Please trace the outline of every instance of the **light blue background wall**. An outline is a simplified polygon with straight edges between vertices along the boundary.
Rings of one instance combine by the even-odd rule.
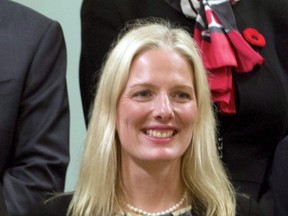
[[[70,191],[74,189],[75,183],[77,178],[84,140],[85,132],[85,127],[80,96],[78,74],[80,50],[80,9],[82,0],[15,0],[15,1],[27,6],[47,16],[52,19],[57,20],[61,25],[64,32],[68,55],[67,74],[68,91],[70,103],[70,113],[71,117],[70,124],[70,156],[71,158],[66,178],[66,185],[65,190]]]

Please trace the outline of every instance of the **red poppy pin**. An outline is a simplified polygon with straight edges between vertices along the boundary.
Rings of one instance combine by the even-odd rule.
[[[243,35],[246,40],[251,44],[259,47],[264,47],[266,45],[266,41],[263,35],[256,30],[257,29],[251,28],[247,28],[243,31]]]

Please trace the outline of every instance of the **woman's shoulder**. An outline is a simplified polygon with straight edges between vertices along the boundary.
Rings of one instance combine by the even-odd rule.
[[[68,193],[66,194],[57,195],[52,197],[51,197],[43,202],[41,205],[36,208],[34,212],[31,213],[36,216],[66,216],[68,208],[72,198],[73,194],[74,193]]]

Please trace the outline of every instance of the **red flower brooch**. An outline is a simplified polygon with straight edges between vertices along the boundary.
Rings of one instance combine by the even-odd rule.
[[[259,47],[264,47],[266,45],[266,41],[263,35],[256,30],[257,29],[251,28],[247,28],[243,31],[243,35],[246,40],[251,44]]]

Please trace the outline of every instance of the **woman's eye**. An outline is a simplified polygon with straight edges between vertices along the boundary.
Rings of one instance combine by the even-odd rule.
[[[179,92],[175,94],[175,98],[181,101],[186,101],[191,100],[191,97],[189,93],[183,92]]]
[[[152,96],[152,93],[151,92],[147,90],[142,90],[144,91],[139,91],[134,94],[133,93],[133,97],[141,100],[147,99]]]

